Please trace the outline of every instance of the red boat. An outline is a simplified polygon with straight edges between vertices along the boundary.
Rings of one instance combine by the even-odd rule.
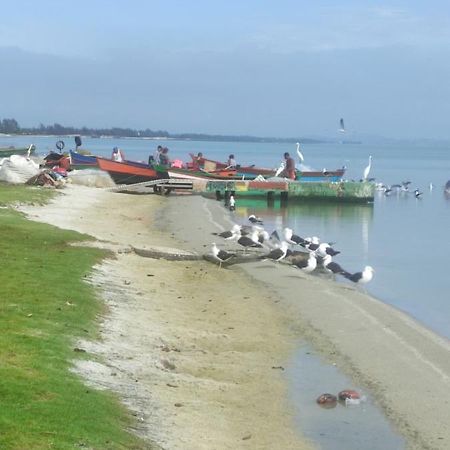
[[[107,171],[116,184],[131,184],[155,180],[158,179],[169,179],[167,172],[158,171],[144,163],[132,162],[131,161],[117,162],[109,159],[97,157],[97,164],[101,170]]]
[[[320,171],[296,171],[296,180],[307,182],[311,181],[322,182],[335,182],[341,180],[345,172],[345,168],[327,171],[326,170]],[[261,168],[253,165],[249,166],[236,166],[236,174],[238,178],[252,179],[260,175],[266,178],[274,177],[276,173],[276,169]],[[188,168],[192,170],[197,170],[201,169],[210,171],[227,168],[227,164],[222,162],[212,160],[202,157],[198,157],[190,153],[193,162],[187,164]]]

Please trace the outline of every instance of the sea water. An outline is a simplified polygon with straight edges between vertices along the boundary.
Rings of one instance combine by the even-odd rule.
[[[269,207],[265,201],[251,201],[237,198],[236,218],[242,223],[247,223],[248,214],[255,213],[262,217],[268,230],[290,227],[300,236],[319,236],[323,241],[334,242],[333,247],[342,252],[334,260],[350,272],[361,271],[366,264],[375,268],[374,278],[367,288],[369,293],[409,314],[424,325],[445,337],[450,338],[450,284],[448,258],[450,251],[450,199],[444,195],[444,185],[450,178],[450,144],[431,142],[426,144],[404,143],[371,145],[330,143],[301,145],[305,165],[315,169],[334,169],[347,166],[346,179],[360,180],[370,155],[373,159],[369,177],[374,177],[376,182],[390,185],[410,181],[409,192],[394,192],[387,196],[381,191],[377,191],[373,204],[341,204],[337,203],[291,202],[287,206],[276,203]],[[212,159],[226,161],[229,154],[234,154],[238,164],[274,168],[279,166],[284,152],[289,152],[296,158],[296,144],[191,141],[100,138],[84,138],[82,147],[97,155],[109,157],[114,146],[120,146],[128,159],[147,161],[158,145],[168,146],[171,159],[189,160],[189,153],[201,152]],[[26,146],[34,142],[39,153],[44,154],[55,148],[58,137],[20,136],[11,137],[1,136],[0,145]],[[73,138],[63,137],[67,149],[74,148]],[[418,199],[412,192],[417,188],[423,193]]]

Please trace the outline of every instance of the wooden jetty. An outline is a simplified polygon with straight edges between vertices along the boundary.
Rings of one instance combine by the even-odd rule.
[[[279,200],[283,202],[299,200],[300,201],[310,200],[319,201],[323,200],[330,201],[362,203],[373,202],[374,199],[375,187],[374,183],[366,182],[353,182],[349,181],[329,182],[313,182],[279,181],[221,180],[214,180],[207,183],[203,195],[219,200],[228,198],[232,195],[236,198],[266,198],[268,202]]]

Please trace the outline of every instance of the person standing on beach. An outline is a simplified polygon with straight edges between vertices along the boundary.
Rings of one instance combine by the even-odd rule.
[[[292,180],[295,180],[296,177],[295,172],[295,162],[288,152],[287,152],[285,153],[284,154],[285,164],[285,168],[281,174],[281,176],[283,176]]]

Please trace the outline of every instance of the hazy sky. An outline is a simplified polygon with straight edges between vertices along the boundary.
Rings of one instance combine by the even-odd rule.
[[[156,1],[146,0],[70,0],[0,1],[2,16],[0,23],[0,83],[1,89],[0,118],[15,117],[23,127],[57,122],[66,125],[102,127],[121,126],[167,130],[171,132],[197,132],[289,137],[337,134],[339,118],[344,116],[350,136],[369,134],[393,137],[425,137],[450,138],[450,3],[446,1],[376,1],[226,0]]]

